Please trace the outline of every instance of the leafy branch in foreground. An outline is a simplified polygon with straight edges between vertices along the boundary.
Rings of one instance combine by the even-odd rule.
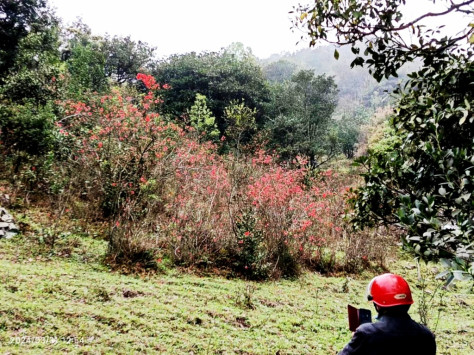
[[[472,59],[474,54],[472,50],[474,25],[467,23],[464,30],[453,36],[441,36],[441,26],[429,27],[422,21],[429,17],[441,17],[451,13],[474,14],[473,1],[445,0],[431,2],[446,5],[445,10],[429,11],[410,21],[403,10],[406,0],[368,1],[357,0],[351,1],[324,0],[297,9],[298,15],[294,21],[296,27],[305,27],[313,45],[320,41],[350,46],[356,57],[351,65],[367,66],[373,77],[379,82],[383,77],[397,76],[397,72],[403,64],[417,60],[421,62],[421,69],[409,75],[408,83],[395,91],[399,98],[390,125],[396,138],[387,149],[369,151],[368,155],[358,160],[366,167],[365,185],[357,190],[352,202],[355,212],[353,222],[357,228],[379,224],[395,224],[405,229],[403,241],[406,248],[425,261],[442,259],[450,268],[448,282],[455,278],[474,278],[474,188],[474,119],[472,110],[474,73]],[[407,39],[407,30],[411,33],[411,43]],[[335,51],[336,60],[340,54]]]
[[[310,38],[310,45],[313,46],[319,41],[340,45],[350,45],[353,53],[357,56],[350,66],[366,66],[378,82],[384,77],[397,76],[397,72],[404,63],[422,59],[425,65],[429,65],[440,53],[455,52],[459,49],[460,43],[474,40],[474,28],[468,22],[464,30],[453,36],[444,36],[439,33],[443,25],[432,28],[428,27],[424,21],[428,18],[437,18],[441,25],[443,16],[455,13],[472,14],[474,0],[436,0],[431,2],[446,6],[442,9],[435,11],[428,11],[418,17],[406,20],[406,0],[370,1],[361,0],[351,1],[324,0],[317,1],[312,5],[300,5],[296,10],[297,16],[294,20],[294,27],[303,28]],[[340,53],[336,50],[334,55],[337,60]]]
[[[442,258],[455,261],[464,271],[472,273],[472,264],[474,256],[473,240],[474,222],[473,178],[474,166],[474,119],[471,106],[473,99],[472,81],[474,69],[471,61],[466,58],[453,57],[441,60],[431,68],[425,68],[424,76],[413,74],[411,80],[401,91],[396,114],[392,118],[391,123],[396,130],[395,134],[401,138],[390,150],[374,152],[358,160],[366,167],[365,186],[361,188],[353,202],[356,214],[354,221],[359,228],[379,222],[387,224],[397,224],[406,228],[405,245],[424,260],[435,260]]]

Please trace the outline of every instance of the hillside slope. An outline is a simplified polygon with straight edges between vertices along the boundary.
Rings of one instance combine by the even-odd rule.
[[[105,243],[88,238],[70,235],[57,242],[53,250],[40,244],[31,237],[19,236],[11,240],[0,240],[0,266],[2,270],[0,278],[0,341],[3,354],[56,354],[65,353],[88,354],[96,353],[109,354],[150,353],[187,354],[335,354],[352,336],[347,328],[345,311],[347,302],[360,307],[368,306],[364,300],[365,286],[372,275],[366,274],[359,277],[327,277],[308,273],[296,281],[285,280],[276,282],[254,283],[233,279],[192,275],[184,272],[164,270],[163,274],[153,275],[127,276],[111,272],[100,262],[105,250]],[[449,293],[444,292],[441,301],[438,292],[430,303],[429,314],[430,327],[435,330],[440,354],[471,354],[474,349],[474,321],[472,314],[474,295],[463,289],[466,285],[460,284]],[[411,260],[393,263],[393,271],[405,274],[412,284],[416,285],[416,268]],[[415,304],[411,313],[414,319],[419,320],[420,290],[414,286]],[[435,289],[432,281],[428,286],[429,293]],[[423,268],[425,276],[430,269]],[[438,309],[441,310],[438,323]]]

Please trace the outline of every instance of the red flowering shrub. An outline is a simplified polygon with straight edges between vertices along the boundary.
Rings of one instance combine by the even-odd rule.
[[[349,238],[343,218],[347,188],[342,179],[330,171],[312,176],[304,159],[300,158],[290,167],[277,164],[275,157],[259,150],[251,157],[222,156],[218,154],[218,147],[212,143],[200,143],[189,133],[192,129],[184,128],[163,119],[158,112],[161,102],[158,91],[169,87],[156,83],[153,77],[138,73],[137,79],[142,81],[149,91],[145,95],[126,89],[117,89],[109,95],[93,98],[88,102],[64,102],[65,117],[57,125],[58,133],[69,154],[69,159],[59,161],[51,168],[68,175],[69,183],[64,187],[87,203],[90,210],[99,211],[96,216],[107,222],[107,233],[110,241],[109,258],[118,263],[140,263],[143,267],[153,266],[156,260],[166,257],[178,264],[188,266],[211,266],[231,268],[250,278],[259,279],[282,276],[296,276],[303,265],[322,271],[330,271],[347,266],[354,271],[366,260],[361,257],[373,259],[365,244],[356,245],[354,237]],[[350,265],[345,255],[362,260]]]
[[[112,249],[119,245],[114,237],[119,234],[119,227],[134,226],[138,222],[142,222],[144,216],[157,207],[157,195],[162,187],[161,182],[155,179],[158,170],[163,167],[168,159],[167,151],[176,141],[182,130],[177,126],[162,120],[156,110],[162,100],[155,94],[159,87],[151,76],[139,76],[151,90],[146,94],[140,96],[132,91],[131,96],[125,96],[125,91],[115,90],[109,95],[94,98],[89,102],[63,102],[66,117],[58,123],[59,133],[65,137],[65,143],[71,151],[71,156],[67,163],[73,183],[72,187],[80,192],[80,196],[101,211],[103,217],[111,220],[109,232]]]

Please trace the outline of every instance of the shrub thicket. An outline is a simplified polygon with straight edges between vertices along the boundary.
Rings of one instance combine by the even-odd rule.
[[[329,170],[321,174],[309,170],[307,161],[299,156],[291,165],[277,164],[278,157],[259,149],[253,156],[219,155],[217,143],[199,141],[192,127],[181,127],[162,118],[158,112],[162,103],[158,94],[168,86],[158,86],[153,77],[141,74],[137,77],[149,90],[143,94],[129,88],[117,89],[106,96],[92,95],[88,102],[63,101],[64,117],[53,126],[56,137],[55,156],[46,155],[35,176],[50,187],[50,194],[71,197],[62,199],[74,217],[84,220],[105,222],[105,230],[109,243],[108,260],[116,264],[138,264],[143,268],[156,267],[158,260],[168,259],[177,265],[227,268],[252,279],[297,276],[304,266],[327,273],[337,270],[356,271],[375,260],[382,265],[387,251],[377,247],[380,236],[351,235],[344,220],[345,198],[349,190],[347,179]]]

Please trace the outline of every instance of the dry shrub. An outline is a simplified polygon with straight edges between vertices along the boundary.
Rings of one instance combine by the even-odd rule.
[[[379,269],[386,270],[387,258],[394,249],[396,240],[393,233],[386,228],[380,228],[355,232],[350,230],[345,233],[340,248],[344,253],[344,255],[341,266],[344,271],[352,273],[356,273],[362,270],[370,267],[374,267]]]
[[[156,255],[157,249],[156,241],[150,233],[145,230],[142,226],[132,223],[128,223],[121,225],[117,222],[115,226],[109,230],[109,241],[107,261],[112,267],[119,268],[124,272],[135,271],[140,271],[148,269],[157,269]]]

